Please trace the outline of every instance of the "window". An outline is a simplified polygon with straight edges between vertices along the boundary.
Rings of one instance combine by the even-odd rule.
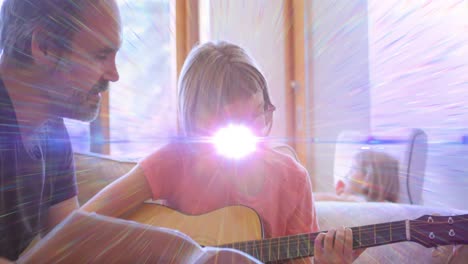
[[[90,128],[89,123],[82,122],[74,120],[69,119],[65,119],[65,126],[66,126],[72,143],[73,149],[73,151],[82,153],[85,152],[89,152],[90,148]]]
[[[122,46],[117,56],[117,65],[120,76],[120,81],[111,84],[109,91],[109,110],[102,109],[101,114],[105,118],[110,118],[109,127],[103,127],[111,132],[108,144],[110,144],[110,155],[121,158],[139,158],[145,156],[166,143],[169,137],[175,135],[176,129],[176,92],[175,69],[175,47],[172,21],[174,17],[171,0],[146,0],[142,1],[118,0],[122,21],[123,39]],[[90,131],[89,124],[67,119],[66,124],[72,139],[74,150],[79,151],[90,152]]]
[[[168,137],[175,135],[176,121],[176,92],[175,69],[175,52],[174,35],[171,30],[173,17],[171,4],[169,0],[148,0],[142,1],[120,0],[119,5],[122,19],[123,31],[123,43],[117,58],[117,65],[120,75],[120,81],[111,85],[109,97],[110,107],[109,111],[110,121],[110,154],[114,156],[127,157],[141,157],[167,142]]]

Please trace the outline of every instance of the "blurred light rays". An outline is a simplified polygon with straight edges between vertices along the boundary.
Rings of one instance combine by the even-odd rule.
[[[257,143],[257,139],[254,135],[250,130],[250,129],[244,126],[237,126],[232,124],[220,129],[213,137],[213,142],[219,154],[228,158],[238,159],[242,159],[256,150]]]
[[[317,170],[310,174],[330,174],[334,147],[338,142],[336,135],[345,128],[358,128],[373,133],[391,131],[395,128],[420,127],[429,134],[430,152],[427,173],[433,176],[452,173],[462,178],[466,173],[463,166],[439,159],[465,154],[462,138],[467,135],[468,111],[466,105],[468,98],[468,65],[467,2],[458,0],[440,1],[328,1],[315,1],[306,12],[305,31],[308,59],[307,71],[310,81],[304,89],[309,89],[311,104],[304,110],[313,122],[307,129],[311,136],[306,138],[289,138],[284,135],[284,106],[281,102],[284,95],[284,47],[283,2],[213,0],[208,2],[205,13],[209,22],[201,31],[206,33],[205,40],[227,39],[245,46],[257,61],[267,77],[275,104],[279,103],[275,118],[272,137],[266,140],[273,143],[293,143],[317,146]],[[173,43],[175,35],[171,20],[175,17],[169,1],[139,1],[119,0],[123,27],[123,45],[117,59],[121,80],[110,87],[111,139],[100,142],[112,145],[111,155],[143,157],[171,140],[176,140],[176,83],[173,62]],[[76,150],[88,150],[90,137],[87,123],[67,121]],[[443,181],[426,179],[431,189]],[[322,163],[321,156],[331,160]],[[192,139],[202,141],[208,139]]]

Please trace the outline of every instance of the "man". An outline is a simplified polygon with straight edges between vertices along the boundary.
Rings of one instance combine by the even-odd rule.
[[[117,81],[119,77],[115,65],[115,57],[120,44],[120,23],[116,5],[110,1],[102,1],[100,10],[93,8],[98,1],[20,1],[8,0],[3,2],[0,44],[3,51],[0,67],[1,80],[0,84],[1,106],[0,132],[2,148],[0,152],[1,202],[1,224],[0,249],[1,255],[15,260],[34,238],[52,228],[74,210],[78,208],[76,184],[71,144],[62,117],[88,121],[94,120],[99,110],[100,93],[107,89],[109,81]]]
[[[34,238],[45,235],[78,207],[76,182],[71,144],[62,118],[70,118],[88,122],[94,119],[98,114],[102,92],[107,90],[109,83],[120,79],[115,64],[115,56],[121,44],[121,29],[119,12],[115,0],[4,0],[1,12],[0,45],[3,52],[0,64],[0,259],[8,259],[20,262],[80,261],[89,262],[103,256],[129,253],[116,261],[135,259],[131,254],[142,258],[150,248],[149,259],[159,259],[176,254],[174,248],[164,247],[162,241],[172,238],[183,244],[196,245],[186,238],[174,239],[181,236],[168,230],[161,230],[123,221],[115,223],[110,219],[84,213],[75,213],[28,252],[24,252]],[[126,251],[127,245],[134,244],[136,237],[147,237],[141,248]],[[99,239],[89,240],[84,228],[98,226],[92,234]],[[251,263],[255,260],[246,258],[246,262]],[[204,258],[213,257],[213,251]],[[20,258],[21,253],[27,256]],[[66,248],[59,247],[67,244]]]

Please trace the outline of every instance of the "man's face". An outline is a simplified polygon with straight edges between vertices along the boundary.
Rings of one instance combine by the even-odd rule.
[[[51,103],[51,107],[52,114],[67,118],[75,119],[88,122],[94,120],[99,112],[101,97],[101,93],[108,89],[109,81],[116,82],[119,78],[115,62],[116,55],[121,43],[121,31],[120,18],[117,5],[113,0],[104,0],[94,7],[92,6],[88,7],[83,18],[84,24],[81,30],[73,35],[71,46],[71,52],[63,55],[55,66],[50,72],[52,85],[49,85],[48,94]]]

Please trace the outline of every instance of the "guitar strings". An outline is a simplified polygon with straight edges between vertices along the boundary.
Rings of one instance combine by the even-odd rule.
[[[369,233],[374,234],[374,228],[376,233],[389,230],[396,231],[406,230],[406,224],[405,220],[401,220],[403,221],[392,222],[392,224],[388,223],[384,223],[372,225],[368,225],[360,227],[351,227],[351,229],[356,229],[360,228],[361,236],[363,232],[364,233],[369,234]],[[321,231],[316,233],[304,234],[300,234],[288,236],[284,236],[276,238],[272,238],[261,240],[256,240],[241,242],[239,243],[246,243],[250,242],[255,243],[260,243],[260,241],[264,241],[273,245],[283,244],[287,244],[288,241],[283,241],[289,237],[289,243],[303,240],[303,237],[309,235],[314,235],[316,236],[320,233],[324,233],[328,231]],[[411,220],[411,227],[417,227],[425,225],[444,225],[449,223],[446,221],[435,221],[431,223],[423,220]],[[458,219],[454,220],[453,226],[454,225],[461,222],[468,222],[468,217],[466,218]],[[418,230],[416,230],[410,230],[414,232]]]
[[[319,233],[324,233],[328,231],[321,231],[317,232],[308,234],[299,234],[266,239],[262,240],[256,240],[241,242],[239,243],[260,243],[260,241],[274,245],[282,244],[286,244],[288,243],[287,239],[289,238],[289,243],[293,242],[302,241],[304,240],[304,237],[309,235],[311,238],[315,238]],[[393,222],[392,225],[388,224],[375,224],[375,229],[373,225],[362,226],[360,229],[361,233],[374,233],[374,229],[376,233],[382,231],[389,230],[389,226],[394,230],[404,230],[406,227],[404,220],[399,222]],[[357,229],[358,227],[352,227],[352,229]]]
[[[312,242],[319,233],[312,233],[310,234],[306,234],[290,236],[289,243],[287,241],[283,241],[282,242],[280,238],[276,238],[265,240],[269,242],[259,241],[250,241],[246,243],[239,242],[239,246],[235,246],[235,248],[243,251],[252,255],[253,256],[263,260],[271,261],[274,260],[281,260],[299,257],[313,256],[314,247],[314,243]],[[280,246],[287,246],[286,250]],[[274,251],[272,254],[272,248]]]
[[[314,247],[313,241],[319,233],[324,233],[322,232],[316,232],[318,233],[302,234],[273,238],[262,240],[255,240],[223,245],[226,247],[230,247],[235,248],[259,257],[263,255],[264,252],[269,254],[268,255],[269,262],[274,255],[275,258],[290,255],[291,252],[296,253],[294,256],[298,255],[308,255],[312,256]],[[406,230],[406,225],[405,220],[391,223],[385,223],[360,227],[361,238],[362,238],[362,233],[372,233],[373,235],[385,230],[389,230],[390,226],[392,231],[397,231]],[[447,220],[437,221],[437,219],[430,223],[424,220],[411,220],[411,227],[448,224]],[[453,216],[455,220],[454,219],[453,226],[457,223],[468,221],[468,216]],[[275,254],[271,254],[271,249],[275,247],[277,248]],[[374,237],[365,237],[376,242],[377,239]],[[423,234],[416,229],[413,229],[410,231]],[[417,237],[412,238],[420,242],[423,240]],[[281,249],[285,246],[289,247],[286,249]],[[354,243],[357,238],[353,237]],[[355,229],[359,227],[351,227]],[[383,242],[391,242],[390,240]]]

